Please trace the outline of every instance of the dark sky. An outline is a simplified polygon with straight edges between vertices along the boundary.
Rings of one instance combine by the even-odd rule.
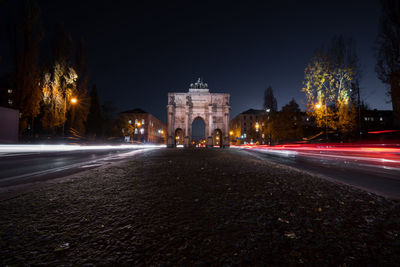
[[[261,108],[264,89],[270,84],[273,88],[280,108],[293,98],[304,108],[304,95],[301,91],[304,69],[316,48],[327,43],[336,33],[353,38],[357,44],[357,52],[363,68],[363,76],[361,81],[362,97],[372,108],[391,109],[391,105],[386,103],[385,86],[376,78],[373,46],[377,34],[379,14],[379,0],[349,1],[336,0],[322,1],[197,1],[103,1],[57,1],[39,0],[47,41],[55,30],[56,22],[63,22],[77,40],[82,37],[86,40],[91,78],[91,83],[97,85],[101,101],[111,100],[119,111],[140,107],[166,121],[167,92],[186,92],[190,83],[201,77],[209,84],[211,92],[226,92],[231,94],[231,118],[249,108]],[[0,71],[7,67],[6,31],[4,26],[15,16],[19,1],[4,0],[0,3],[1,31],[0,55],[4,58]]]

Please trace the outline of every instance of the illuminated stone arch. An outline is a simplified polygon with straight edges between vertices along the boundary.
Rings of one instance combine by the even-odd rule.
[[[210,93],[207,84],[202,82],[200,77],[197,82],[191,84],[188,93],[168,93],[168,103],[167,107],[168,115],[168,147],[175,147],[175,130],[178,128],[182,129],[184,134],[184,146],[188,148],[192,138],[192,122],[198,117],[202,118],[205,123],[206,142],[208,147],[214,146],[214,141],[213,136],[214,130],[219,129],[221,133],[221,146],[225,147],[229,146],[229,122],[230,104],[229,106],[230,95],[226,93]]]

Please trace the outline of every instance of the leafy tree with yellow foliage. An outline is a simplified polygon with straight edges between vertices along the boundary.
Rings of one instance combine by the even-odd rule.
[[[317,51],[310,61],[305,70],[305,74],[302,91],[305,92],[307,101],[307,111],[311,117],[313,116],[318,127],[325,128],[326,133],[329,129],[338,130],[342,133],[346,134],[355,129],[356,123],[356,112],[351,97],[354,80],[357,80],[359,75],[356,56],[353,42],[350,40],[345,41],[343,37],[339,36],[332,39],[330,47],[327,49],[322,48]]]

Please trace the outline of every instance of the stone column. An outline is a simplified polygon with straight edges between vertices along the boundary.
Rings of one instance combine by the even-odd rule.
[[[214,128],[213,123],[213,116],[212,103],[210,103],[208,107],[208,121],[209,125],[208,130],[209,128],[208,135],[206,138],[206,146],[209,147],[213,147],[213,138],[212,136]]]
[[[190,118],[189,110],[189,106],[187,104],[185,107],[185,124],[184,141],[184,147],[187,148],[190,146],[189,128]]]
[[[174,138],[175,134],[174,131],[175,125],[174,127],[175,121],[175,117],[174,119],[175,114],[175,110],[173,105],[169,105],[167,106],[168,118],[168,128],[167,147],[175,147],[175,142]]]

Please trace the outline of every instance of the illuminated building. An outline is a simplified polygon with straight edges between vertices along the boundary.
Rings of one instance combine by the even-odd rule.
[[[119,113],[127,118],[129,124],[132,125],[133,132],[129,134],[125,133],[125,141],[130,142],[150,143],[155,144],[166,144],[166,138],[167,128],[165,124],[151,114],[141,109],[134,109],[130,110]]]

